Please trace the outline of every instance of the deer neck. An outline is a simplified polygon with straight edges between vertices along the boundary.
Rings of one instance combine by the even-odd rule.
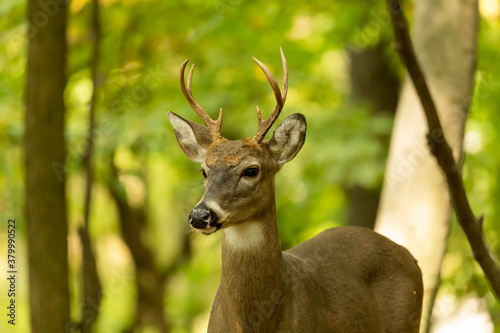
[[[280,309],[276,305],[281,303],[286,292],[285,287],[285,271],[278,231],[275,203],[273,194],[271,207],[267,210],[257,219],[225,229],[222,240],[222,263],[221,296],[224,300],[225,312],[233,322],[239,325],[251,325],[256,332],[261,330],[254,328],[255,324],[263,330],[270,328],[266,323],[276,322],[275,317],[280,315]]]

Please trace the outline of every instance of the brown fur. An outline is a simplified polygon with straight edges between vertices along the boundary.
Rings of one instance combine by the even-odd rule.
[[[231,141],[225,139],[211,144],[209,148],[209,153],[205,162],[210,167],[219,165],[227,167],[234,167],[240,164],[242,160],[250,156],[260,159],[264,156],[264,151],[260,146],[249,139]]]
[[[420,269],[408,251],[390,240],[367,229],[356,227],[346,227],[330,229],[307,241],[282,253],[279,247],[277,226],[269,223],[267,227],[265,245],[255,251],[232,252],[223,239],[221,284],[214,301],[209,322],[208,332],[284,332],[360,332],[374,333],[381,332],[392,333],[411,332],[418,333],[423,289]]]
[[[305,118],[301,115],[292,115],[278,126],[271,140],[258,144],[249,139],[233,141],[223,139],[212,143],[207,137],[207,129],[169,113],[174,125],[184,121],[175,131],[182,149],[192,160],[203,161],[206,174],[202,202],[218,206],[220,227],[223,231],[221,282],[211,310],[208,333],[266,332],[374,333],[417,333],[419,328],[423,290],[421,272],[415,260],[407,250],[373,231],[357,227],[346,227],[329,229],[285,252],[281,251],[276,213],[274,175],[298,153],[305,139]],[[250,225],[256,227],[238,236],[237,242],[249,242],[249,246],[240,248],[229,238],[234,231]],[[247,179],[241,173],[248,167],[259,167],[258,176]],[[199,155],[206,151],[206,156]]]

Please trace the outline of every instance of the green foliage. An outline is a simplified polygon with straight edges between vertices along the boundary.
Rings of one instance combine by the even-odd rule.
[[[500,142],[500,115],[496,111],[500,102],[500,92],[499,62],[494,60],[500,58],[500,50],[495,45],[499,40],[500,28],[497,21],[485,18],[481,20],[479,40],[478,65],[474,95],[471,100],[471,110],[467,124],[465,140],[465,156],[463,168],[463,174],[469,199],[475,213],[484,216],[484,233],[493,255],[497,262],[500,255],[500,241],[498,231],[500,227],[500,211],[498,203],[500,202],[500,176],[498,171],[500,167],[500,156],[495,152]],[[470,247],[457,221],[453,221],[448,246],[448,250],[443,265],[443,284],[441,294],[454,294],[458,297],[465,297],[475,293],[486,300],[493,318],[497,318],[500,314],[500,309],[492,294],[489,290],[488,284],[479,266],[474,260]],[[495,332],[500,331],[500,323],[495,319]]]
[[[381,185],[388,148],[377,138],[389,136],[393,120],[387,115],[373,115],[367,106],[349,101],[348,50],[358,51],[375,44],[381,38],[391,38],[390,24],[382,1],[364,1],[364,5],[346,0],[309,2],[219,0],[211,1],[125,1],[101,0],[102,39],[95,153],[96,178],[90,229],[97,253],[99,273],[108,292],[97,326],[98,332],[116,332],[132,322],[135,293],[133,267],[129,251],[120,239],[117,213],[105,186],[109,173],[110,154],[115,151],[115,162],[124,173],[123,181],[134,204],[147,204],[150,221],[145,239],[155,253],[158,267],[167,267],[180,250],[180,237],[188,231],[185,219],[203,192],[198,167],[186,158],[179,149],[166,115],[171,110],[191,120],[199,121],[184,99],[178,85],[178,69],[183,60],[189,57],[196,67],[192,88],[196,99],[213,118],[221,106],[224,110],[223,134],[230,139],[252,136],[257,128],[255,105],[259,105],[266,117],[276,103],[266,80],[252,59],[252,55],[266,63],[281,83],[280,45],[285,50],[290,74],[289,98],[280,120],[297,111],[306,114],[309,129],[304,149],[277,177],[277,201],[283,247],[288,248],[328,227],[342,225],[346,217],[344,186],[357,184],[371,188]],[[496,111],[500,102],[499,23],[483,19],[481,27],[477,81],[467,133],[464,174],[474,211],[486,213],[485,232],[492,247],[499,255],[500,201],[499,173],[500,157],[495,152],[500,142],[500,115]],[[23,98],[26,44],[23,0],[5,0],[0,5],[0,73],[0,189],[0,218],[17,217],[23,234],[22,210],[23,180],[22,160]],[[70,227],[70,257],[73,276],[73,304],[75,308],[84,302],[76,291],[80,282],[76,276],[80,262],[76,228],[82,222],[83,202],[83,177],[81,162],[86,143],[88,108],[92,86],[89,67],[92,48],[90,35],[91,3],[87,0],[74,0],[71,6],[68,39],[67,133],[67,160],[64,170],[68,179],[67,190]],[[191,332],[204,325],[219,280],[220,246],[216,236],[210,239],[195,237],[192,258],[169,281],[165,303],[166,312],[175,332]],[[487,298],[491,313],[498,315],[500,310],[491,297],[481,271],[474,263],[462,232],[454,222],[443,274],[445,289],[461,297],[476,290]],[[21,325],[27,326],[27,301],[25,297],[22,303]],[[72,314],[78,320],[78,310]]]

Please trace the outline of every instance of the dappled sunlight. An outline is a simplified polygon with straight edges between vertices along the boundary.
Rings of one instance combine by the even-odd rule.
[[[136,296],[135,285],[134,281],[136,277],[130,253],[123,241],[118,235],[112,234],[108,234],[100,237],[96,245],[97,266],[100,278],[102,279],[103,295],[101,301],[99,320],[96,327],[104,332],[117,330],[124,325],[131,325],[135,309],[134,300]]]
[[[202,314],[195,318],[193,322],[192,331],[192,333],[206,333],[207,331],[208,324],[210,313],[211,312],[207,311],[206,312]]]
[[[98,267],[101,271],[105,272],[109,272],[110,268],[126,268],[130,269],[132,266],[132,262],[131,255],[129,250],[126,246],[123,241],[118,235],[112,234],[108,234],[100,237],[97,244],[98,260]]]
[[[486,302],[482,299],[470,295],[461,300],[457,300],[454,295],[450,294],[440,296],[436,301],[435,307],[433,312],[434,320],[433,328],[431,329],[431,333],[468,333],[472,332],[477,333],[494,333],[494,326],[492,320],[486,308]]]
[[[479,6],[481,14],[488,19],[493,23],[497,22],[500,18],[500,2],[497,0],[479,0]]]
[[[74,85],[70,91],[68,103],[72,103],[75,108],[79,108],[87,106],[90,100],[92,92],[93,86],[92,81],[88,78],[82,78],[73,84]]]
[[[481,133],[477,131],[468,131],[465,136],[464,141],[464,151],[470,154],[475,154],[481,151],[483,147],[483,138]]]
[[[294,18],[293,24],[289,32],[288,33],[288,38],[293,39],[304,39],[309,38],[312,32],[312,23],[311,25],[312,18],[309,16],[303,15],[299,15]]]
[[[86,182],[84,164],[88,142],[89,112],[93,89],[97,88],[92,162],[93,172],[89,233],[104,294],[95,333],[120,332],[131,326],[137,315],[137,266],[147,260],[136,260],[123,236],[123,222],[110,188],[118,183],[126,204],[140,216],[133,232],[151,254],[152,266],[166,276],[162,307],[172,333],[205,333],[211,305],[221,277],[221,230],[208,237],[192,230],[187,221],[190,213],[204,193],[200,166],[183,155],[167,115],[168,111],[201,124],[179,87],[179,65],[188,58],[197,65],[192,84],[194,97],[211,117],[222,107],[224,111],[223,131],[230,138],[252,137],[257,127],[256,104],[267,118],[277,103],[265,75],[252,59],[252,55],[266,64],[281,87],[283,76],[279,47],[283,48],[289,67],[289,88],[285,108],[265,138],[270,139],[275,126],[293,113],[305,114],[308,129],[303,149],[276,176],[275,185],[280,241],[288,249],[328,228],[345,225],[356,208],[358,213],[368,213],[370,204],[376,208],[384,178],[397,182],[408,177],[411,170],[420,169],[426,146],[409,146],[405,156],[396,157],[400,163],[399,175],[385,174],[395,115],[387,100],[398,101],[405,72],[394,49],[389,17],[384,1],[353,1],[280,2],[221,0],[209,1],[101,0],[101,52],[94,85],[91,67],[94,36],[91,30],[93,0],[72,0],[68,11],[64,133],[65,160],[45,162],[35,167],[51,180],[65,181],[69,275],[72,321],[79,322],[83,303],[82,248],[77,229],[83,225]],[[29,332],[29,277],[26,210],[25,175],[26,113],[27,45],[58,13],[60,1],[40,1],[45,6],[36,12],[35,31],[27,31],[26,0],[4,0],[0,6],[0,147],[0,217],[4,222],[14,217],[19,221],[19,321],[18,332]],[[483,228],[493,254],[500,254],[500,156],[497,152],[500,144],[500,0],[479,0],[480,20],[474,90],[465,131],[462,175],[475,214],[484,217]],[[432,333],[464,332],[489,333],[499,330],[500,310],[462,232],[453,216],[441,273],[441,286],[434,312]],[[399,244],[413,237],[428,240],[421,248],[430,248],[436,239],[422,223],[383,231]],[[428,203],[408,197],[417,206],[405,221],[428,221],[437,218],[427,208]],[[405,5],[411,28],[417,26],[414,0]],[[53,150],[46,138],[39,138],[34,155]],[[374,194],[374,198],[350,196],[353,187]],[[55,112],[31,120],[37,125],[49,123]],[[7,280],[0,281],[1,304],[6,303]],[[149,323],[143,327],[142,333],[159,331]],[[5,249],[1,250],[0,267],[6,267]],[[4,319],[0,324],[0,332],[11,332]],[[394,87],[383,85],[387,77],[394,77]],[[54,221],[41,221],[49,229]],[[111,162],[116,165],[117,178],[112,171]],[[424,193],[430,203],[436,198]],[[46,197],[52,199],[54,194],[47,190]],[[50,87],[38,86],[38,93]]]

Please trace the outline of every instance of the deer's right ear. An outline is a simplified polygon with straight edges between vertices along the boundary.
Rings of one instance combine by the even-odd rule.
[[[183,118],[172,112],[168,112],[168,117],[173,127],[179,145],[188,158],[195,162],[200,163],[205,161],[209,146],[213,142],[209,131],[207,128],[189,120]]]

